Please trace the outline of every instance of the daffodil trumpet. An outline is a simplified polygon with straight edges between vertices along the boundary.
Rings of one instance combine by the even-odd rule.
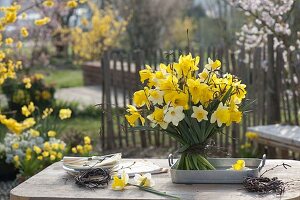
[[[211,170],[215,169],[206,158],[204,148],[214,135],[222,133],[223,128],[232,124],[241,122],[245,106],[243,102],[246,96],[246,85],[242,83],[237,77],[228,73],[222,73],[221,68],[221,61],[217,60],[208,59],[208,63],[200,70],[199,62],[200,60],[199,56],[194,57],[190,54],[180,56],[178,62],[174,62],[167,65],[161,63],[158,70],[154,70],[154,67],[147,66],[139,72],[143,89],[134,92],[133,97],[133,105],[128,105],[127,113],[125,116],[129,124],[133,127],[131,130],[157,130],[165,133],[181,144],[180,152],[181,156],[177,164],[177,169],[184,170]],[[150,126],[145,123],[146,119],[150,121]]]

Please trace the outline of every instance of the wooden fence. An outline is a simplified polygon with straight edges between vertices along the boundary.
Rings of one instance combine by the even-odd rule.
[[[199,67],[200,65],[200,71],[206,63],[208,58],[219,59],[222,63],[222,71],[229,72],[238,76],[247,86],[247,98],[251,100],[256,100],[252,107],[252,112],[248,113],[240,124],[235,124],[225,129],[225,134],[219,134],[215,139],[216,144],[227,149],[234,155],[238,152],[240,145],[246,141],[245,134],[247,127],[251,126],[268,124],[277,122],[282,123],[295,124],[299,125],[299,107],[300,101],[299,96],[300,88],[300,84],[298,83],[300,71],[299,63],[299,55],[287,54],[288,63],[284,63],[283,53],[281,49],[273,50],[273,40],[270,36],[268,45],[264,48],[257,48],[247,53],[243,48],[238,51],[222,48],[217,48],[213,47],[197,51],[191,50],[192,54],[201,56]],[[177,144],[163,133],[149,133],[145,131],[135,133],[128,131],[128,126],[124,118],[125,109],[127,104],[132,104],[132,96],[133,92],[142,87],[139,81],[139,70],[148,64],[156,69],[160,62],[167,63],[175,61],[181,53],[188,53],[179,49],[167,54],[160,50],[150,50],[145,52],[139,51],[130,52],[120,51],[113,51],[104,55],[98,68],[100,75],[98,82],[103,88],[103,96],[101,103],[103,109],[101,139],[102,149],[109,149],[122,148],[139,146],[146,147],[150,145],[159,146],[171,146]]]

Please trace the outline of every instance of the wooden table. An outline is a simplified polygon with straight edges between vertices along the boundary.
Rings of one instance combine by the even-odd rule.
[[[34,199],[47,200],[78,199],[86,199],[90,200],[97,199],[150,199],[165,199],[165,198],[154,194],[143,191],[131,186],[126,188],[124,191],[113,191],[110,185],[104,189],[88,190],[90,189],[80,188],[71,180],[67,181],[64,179],[68,177],[66,172],[62,168],[62,162],[58,162],[50,166],[41,172],[24,182],[15,188],[11,190],[11,200],[30,200]],[[169,173],[164,173],[162,174],[152,175],[156,183],[154,188],[172,195],[178,196],[182,199],[204,199],[213,200],[217,199],[228,200],[247,200],[256,199],[260,197],[259,195],[246,192],[242,188],[242,184],[172,184]],[[267,174],[270,177],[276,176],[284,181],[289,181],[297,179],[300,179],[300,161],[286,160],[267,160],[265,170],[278,164],[285,162],[293,167],[286,170],[282,168],[271,171]],[[300,199],[300,182],[295,182],[294,185],[291,185],[280,199]],[[148,159],[162,167],[167,167],[167,159]],[[276,197],[273,193],[265,196],[261,199],[273,199]]]
[[[277,155],[275,147],[276,148],[280,149],[281,157],[284,158],[288,158],[288,150],[292,150],[291,151],[300,153],[300,126],[282,125],[278,124],[275,124],[271,125],[267,125],[251,127],[247,128],[248,131],[254,132],[258,134],[259,135],[258,142],[260,144],[265,145],[269,147],[269,150],[267,155],[270,157],[277,156],[278,159],[278,153]]]

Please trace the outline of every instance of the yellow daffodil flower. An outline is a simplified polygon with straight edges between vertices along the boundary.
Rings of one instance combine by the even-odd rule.
[[[159,84],[158,88],[166,94],[172,92],[179,90],[178,81],[177,77],[173,76],[168,76],[167,79],[163,79],[159,82],[158,86]]]
[[[150,79],[150,78],[152,75],[152,68],[148,65],[146,65],[146,69],[141,70],[139,71],[140,79],[140,80],[143,84],[145,81],[146,80]]]
[[[208,58],[208,64],[205,65],[205,68],[210,71],[214,71],[218,69],[221,65],[221,62],[219,60],[213,61],[212,59]]]
[[[182,76],[186,77],[193,72],[199,69],[197,66],[200,60],[200,58],[198,55],[196,58],[192,58],[192,55],[190,54],[186,55],[181,55],[179,58],[179,62],[174,64],[174,68],[178,74],[179,78],[183,77]]]
[[[33,149],[36,153],[36,154],[40,154],[42,152],[41,148],[35,145],[34,144]]]
[[[56,157],[55,155],[50,155],[50,160],[53,161],[57,158]]]
[[[57,143],[52,143],[51,146],[52,149],[57,150],[59,149],[59,144]]]
[[[44,151],[42,154],[43,157],[48,157],[49,156],[49,152],[48,151]]]
[[[71,117],[72,111],[69,109],[60,109],[59,114],[60,119],[62,120],[67,119]]]
[[[126,172],[124,170],[122,174],[120,179],[117,175],[115,175],[113,176],[112,189],[115,190],[124,190],[125,187],[128,183],[129,178],[128,174],[124,173]]]
[[[85,136],[84,139],[84,143],[87,144],[91,144],[91,140],[89,136]]]
[[[35,75],[34,73],[34,77],[36,80],[40,80],[44,79],[44,75],[40,73],[36,73]]]
[[[207,116],[208,114],[209,113],[205,110],[204,110],[202,105],[198,106],[200,107],[195,106],[191,107],[193,108],[193,114],[191,116],[192,118],[196,118],[198,122],[201,122],[203,120],[208,120]]]
[[[35,119],[31,117],[32,118],[28,118],[24,120],[22,124],[24,130],[25,129],[29,128],[35,125],[36,123]]]
[[[22,110],[22,114],[27,117],[31,114],[31,113],[27,107],[28,106],[24,106],[20,109]]]
[[[34,102],[30,102],[28,106],[24,105],[22,108],[22,114],[27,117],[32,114],[35,110],[35,107],[33,103]]]
[[[60,161],[61,160],[63,156],[64,155],[60,152],[57,153],[57,157]]]
[[[128,107],[127,112],[131,113],[129,115],[125,115],[125,117],[129,124],[134,127],[137,120],[139,119],[141,122],[143,126],[145,122],[145,120],[134,106],[130,105],[128,105]]]
[[[143,175],[137,174],[136,173],[134,179],[137,185],[145,187],[153,187],[155,184],[154,180],[151,178],[151,174],[149,173],[147,173]]]
[[[12,146],[13,149],[18,149],[19,147],[19,143],[13,143]]]
[[[236,163],[232,165],[232,169],[238,171],[243,170],[245,167],[245,161],[243,160],[237,160],[237,162]]]
[[[42,119],[44,119],[48,117],[53,111],[53,109],[51,108],[46,108],[43,112]]]
[[[193,103],[197,104],[200,101],[203,105],[207,103],[211,100],[213,99],[213,91],[211,91],[208,85],[204,83],[200,83],[200,81],[199,79],[193,80],[194,79],[189,79],[188,78],[187,83],[189,89],[190,95],[191,93]]]
[[[51,146],[49,142],[46,142],[43,144],[44,148],[45,151],[50,151],[51,150]]]
[[[78,152],[82,154],[83,152],[83,146],[81,145],[77,145],[76,148]]]
[[[16,154],[13,158],[14,162],[19,162],[19,156],[17,155]]]
[[[3,124],[11,131],[16,134],[20,134],[24,129],[24,128],[21,123],[19,123],[14,119],[11,118],[7,119],[2,119],[1,122]]]
[[[40,132],[36,130],[32,129],[29,130],[29,131],[32,137],[36,137],[40,136]]]
[[[162,108],[155,107],[154,112],[150,115],[147,116],[148,119],[152,122],[155,127],[158,123],[161,127],[161,128],[166,129],[168,127],[168,123],[164,121],[164,109]]]
[[[76,154],[77,152],[77,151],[76,147],[74,147],[71,149],[72,153]]]
[[[30,78],[25,78],[27,77],[23,78],[23,83],[25,84],[25,88],[28,89],[30,89],[32,87],[31,80]]]
[[[140,91],[136,91],[133,95],[133,100],[137,107],[143,107],[141,106],[145,105],[149,106],[149,101],[147,97],[147,93],[146,95],[147,90],[138,90]]]
[[[247,133],[246,131],[246,136],[249,140],[253,140],[258,138],[258,137],[257,133],[248,131]]]
[[[25,157],[25,158],[27,161],[31,160],[32,156],[30,154],[26,154]]]
[[[37,159],[39,160],[43,160],[43,156],[38,156]]]
[[[181,106],[185,109],[186,109],[190,108],[188,106],[189,97],[187,93],[174,91],[166,94],[165,93],[164,99],[167,104],[171,104],[174,107]]]
[[[228,126],[233,122],[239,123],[241,121],[242,117],[242,112],[238,110],[238,106],[232,102],[231,102],[229,107],[230,117],[230,118],[226,124]]]
[[[47,134],[48,136],[49,137],[55,137],[56,136],[56,132],[52,130],[50,130],[50,132],[49,130]]]
[[[221,101],[216,111],[214,111],[211,117],[210,122],[213,123],[217,122],[218,126],[221,127],[224,122],[226,124],[230,119],[230,112],[228,107],[223,105],[223,104]]]
[[[150,89],[149,92],[149,101],[151,101],[153,105],[157,105],[155,104],[161,105],[163,104],[163,100],[164,92],[159,90]]]
[[[88,144],[85,144],[83,147],[85,152],[91,152],[92,150],[92,145]]]

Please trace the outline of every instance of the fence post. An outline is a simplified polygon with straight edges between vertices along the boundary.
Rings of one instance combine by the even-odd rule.
[[[136,50],[134,53],[135,70],[136,76],[136,84],[135,88],[138,88],[139,83],[140,85],[139,71],[141,70],[141,66],[143,63],[144,59],[143,52],[140,50]],[[147,139],[145,134],[147,133],[144,131],[140,131],[141,147],[147,147]]]
[[[103,109],[104,115],[105,129],[103,133],[104,134],[106,134],[106,149],[110,150],[111,149],[115,147],[115,143],[113,125],[112,111],[111,98],[111,75],[110,62],[109,53],[105,52],[101,60],[101,66],[103,69],[104,75],[103,73],[104,84],[103,89],[104,100],[103,105],[104,111]]]
[[[274,36],[272,35],[268,35],[268,60],[267,81],[267,122],[268,124],[281,122],[280,121],[280,103],[278,87],[278,82],[276,73],[276,68],[274,60],[274,53],[275,55],[274,48]]]

